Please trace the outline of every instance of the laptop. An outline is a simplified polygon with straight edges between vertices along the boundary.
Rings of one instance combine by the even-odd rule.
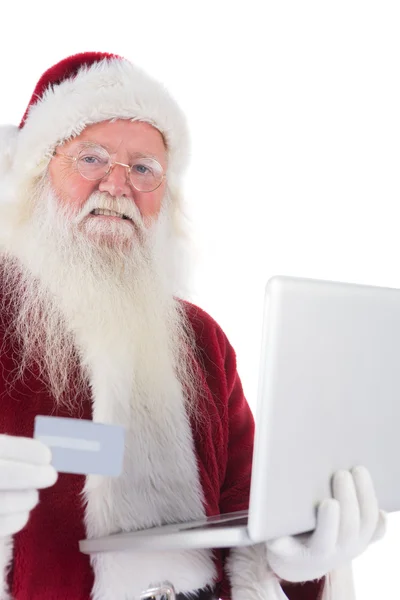
[[[138,532],[114,534],[100,539],[82,540],[79,549],[85,553],[131,550],[162,550],[229,547],[251,545],[285,535],[294,535],[314,530],[316,523],[316,508],[320,501],[331,496],[331,476],[337,470],[363,465],[370,469],[377,491],[380,507],[389,512],[400,510],[400,290],[387,288],[287,277],[275,277],[269,280],[266,288],[255,440],[249,510],[185,523],[165,525]]]

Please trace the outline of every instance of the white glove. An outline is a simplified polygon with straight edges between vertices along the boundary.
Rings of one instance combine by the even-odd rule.
[[[50,465],[51,457],[51,451],[46,445],[39,441],[34,439],[4,435],[0,435],[0,537],[5,537],[15,533],[22,529],[28,521],[30,512],[37,504],[39,499],[38,490],[44,488],[52,486],[56,481],[58,476],[57,471]]]
[[[292,537],[283,537],[267,543],[267,560],[272,570],[283,580],[290,582],[302,582],[318,579],[350,562],[364,551],[370,543],[382,537],[386,530],[386,515],[379,508],[373,483],[368,470],[363,467],[358,467],[350,471],[340,471],[335,474],[333,480],[333,498],[324,500],[318,508],[317,523],[316,529],[312,534]]]

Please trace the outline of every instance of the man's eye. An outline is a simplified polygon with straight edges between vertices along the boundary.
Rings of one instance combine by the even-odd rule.
[[[141,174],[145,174],[150,173],[150,169],[144,165],[140,164],[136,164],[138,165],[134,165],[133,169],[138,173]]]
[[[93,156],[87,155],[89,156],[84,156],[80,159],[83,163],[88,164],[97,164],[101,162],[99,158],[100,157]]]

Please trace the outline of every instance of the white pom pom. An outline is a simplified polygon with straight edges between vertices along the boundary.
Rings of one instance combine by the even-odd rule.
[[[19,127],[11,125],[5,126],[0,126],[0,177],[6,176],[10,172],[17,143],[19,131]]]

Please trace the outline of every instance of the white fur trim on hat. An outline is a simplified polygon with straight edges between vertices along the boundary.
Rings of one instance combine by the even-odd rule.
[[[0,129],[0,248],[3,248],[12,235],[13,229],[13,225],[15,221],[18,209],[15,199],[15,191],[14,172],[16,148],[19,140],[19,129],[15,126],[1,126]]]
[[[79,135],[87,125],[116,118],[141,120],[151,124],[161,131],[166,141],[168,153],[168,172],[178,178],[186,166],[189,150],[189,143],[185,117],[179,107],[162,84],[154,80],[141,70],[124,58],[104,59],[89,66],[83,66],[75,77],[67,79],[59,84],[48,88],[39,101],[30,108],[26,121],[20,132],[16,157],[22,169],[27,173],[41,164],[44,158],[50,158],[52,152],[56,146],[73,137]]]
[[[10,171],[12,164],[16,148],[18,137],[19,131],[18,127],[12,125],[0,126],[0,176],[2,176]]]

